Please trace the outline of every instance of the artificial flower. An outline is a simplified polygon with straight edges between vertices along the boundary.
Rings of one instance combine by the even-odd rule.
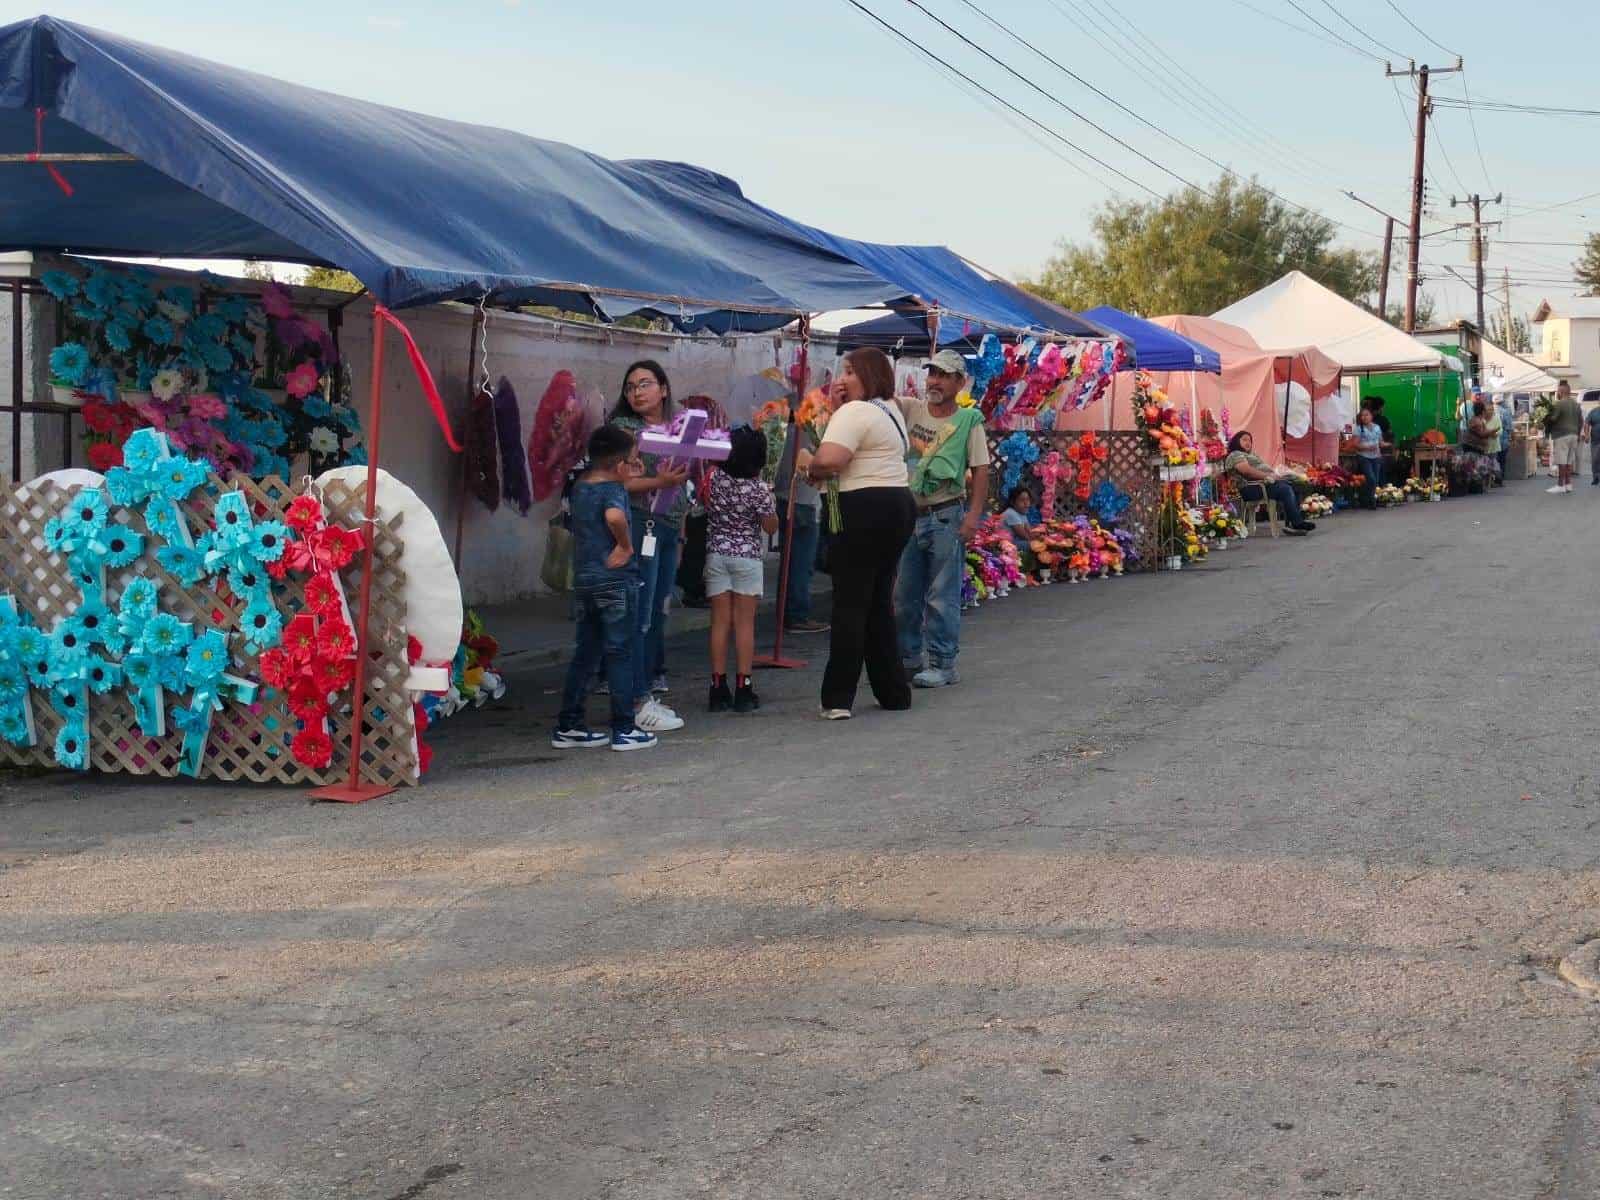
[[[282,285],[272,281],[264,288],[261,297],[261,307],[267,316],[279,319],[287,319],[294,315],[293,303],[289,291]]]
[[[158,612],[147,621],[140,641],[152,652],[159,655],[175,654],[186,648],[192,640],[192,626],[169,613]]]
[[[291,743],[291,752],[297,761],[314,769],[324,769],[331,763],[333,748],[332,741],[324,730],[313,725],[308,725],[295,735]]]
[[[308,613],[300,613],[293,618],[284,629],[283,644],[291,658],[299,664],[309,663],[317,651],[317,625],[315,619]]]
[[[117,422],[111,411],[109,406],[98,400],[92,400],[82,405],[81,414],[86,428],[93,433],[103,434],[111,432],[116,426]]]
[[[247,498],[240,491],[226,492],[219,498],[214,508],[213,519],[219,542],[226,548],[245,544],[249,539],[252,525]]]
[[[150,390],[157,399],[170,402],[184,387],[184,379],[180,372],[170,367],[157,372],[150,382]],[[150,332],[147,324],[147,337]]]
[[[59,732],[54,744],[54,757],[58,764],[69,769],[81,770],[87,767],[87,740],[83,726],[79,722],[69,721]]]
[[[49,356],[49,365],[52,378],[72,386],[77,386],[83,383],[91,364],[88,352],[81,344],[74,342],[66,342],[56,347]]]
[[[285,378],[285,386],[289,395],[299,398],[303,398],[315,390],[319,378],[315,365],[310,362],[302,362],[288,372]]]
[[[77,493],[70,501],[66,510],[62,515],[63,524],[69,536],[77,538],[91,538],[105,528],[108,512],[105,495],[97,488],[86,488]]]
[[[340,443],[338,436],[331,430],[323,426],[318,426],[313,428],[309,437],[309,447],[313,452],[323,455],[329,455],[338,452]]]
[[[127,353],[132,348],[132,335],[126,325],[119,321],[111,321],[104,326],[104,335],[107,345],[114,351],[121,353]]]
[[[82,631],[70,622],[62,622],[49,637],[49,655],[52,661],[51,666],[52,675],[72,675],[86,658],[89,644]]]
[[[97,442],[90,445],[87,452],[88,463],[91,469],[103,474],[123,464],[123,452],[120,446],[104,442]]]
[[[323,658],[335,659],[348,657],[355,652],[354,638],[349,628],[341,622],[324,622],[318,633],[316,643],[317,654]]]
[[[155,583],[146,576],[135,576],[127,581],[123,587],[120,599],[120,610],[125,613],[142,614],[146,616],[153,615],[159,602],[159,594]]]
[[[98,307],[108,310],[117,306],[120,299],[120,283],[117,277],[107,270],[96,268],[90,274],[83,284],[83,293],[86,299]]]
[[[40,283],[57,301],[64,301],[79,295],[80,285],[76,276],[61,270],[49,270],[40,275]]]
[[[120,665],[96,656],[91,656],[84,672],[84,677],[90,689],[96,694],[105,695],[122,681],[122,671]]]
[[[251,555],[258,561],[265,563],[273,562],[281,558],[289,542],[290,536],[288,528],[282,523],[270,521],[255,525],[250,534],[249,542]]]
[[[67,624],[72,625],[85,647],[103,643],[114,630],[113,620],[110,613],[99,596],[92,593],[85,597],[67,620]]]
[[[339,602],[337,590],[332,573],[319,573],[311,577],[307,582],[305,588],[305,598],[307,610],[320,617],[325,617],[337,610]]]
[[[220,420],[227,416],[227,407],[220,397],[211,393],[202,393],[188,397],[188,410],[190,415],[204,420]]]
[[[189,320],[191,314],[181,306],[166,300],[158,300],[156,304],[157,311],[168,321],[175,326],[181,326]]]
[[[328,704],[327,693],[321,691],[316,682],[309,673],[303,673],[296,676],[289,685],[287,693],[287,702],[291,712],[302,721],[316,720],[326,715]]]
[[[186,676],[197,683],[216,680],[226,671],[229,661],[225,634],[214,628],[198,636],[188,648],[185,657]]]
[[[207,463],[185,458],[172,458],[164,462],[159,472],[160,492],[163,498],[179,504],[188,498],[191,493],[205,482],[209,471]]]
[[[304,534],[324,522],[325,518],[320,502],[312,495],[300,495],[290,502],[285,513],[285,520],[289,527],[299,533]]]
[[[283,626],[282,616],[270,602],[254,598],[240,617],[239,626],[248,647],[257,651],[266,650],[275,646],[281,638]]]
[[[175,505],[153,503],[146,508],[146,522],[152,533],[168,542],[181,542],[185,525]]]
[[[137,532],[119,524],[112,523],[99,539],[105,548],[105,561],[108,566],[117,568],[129,566],[141,556],[144,546],[143,536]]]
[[[311,669],[317,686],[327,692],[338,692],[349,688],[353,682],[354,662],[352,658],[345,657],[334,659],[319,659],[312,662]]]
[[[203,554],[198,549],[170,543],[157,548],[156,555],[158,562],[187,588],[195,586],[206,572]]]

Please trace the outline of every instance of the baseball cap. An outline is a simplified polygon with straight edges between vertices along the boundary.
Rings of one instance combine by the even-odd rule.
[[[939,370],[943,373],[951,375],[967,375],[967,367],[965,359],[958,351],[946,349],[935,354],[926,365],[925,369]]]

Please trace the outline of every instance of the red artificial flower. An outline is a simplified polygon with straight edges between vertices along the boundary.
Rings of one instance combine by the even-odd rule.
[[[333,659],[318,658],[311,665],[312,675],[318,687],[324,694],[342,692],[352,685],[354,674],[354,659],[349,657]]]
[[[341,621],[328,621],[323,623],[317,635],[316,644],[316,654],[323,659],[347,659],[355,653],[355,639],[350,629]]]
[[[309,613],[302,612],[294,617],[285,628],[282,640],[289,657],[298,665],[309,663],[316,652],[317,634],[317,626],[315,618]]]
[[[85,403],[80,410],[86,427],[91,433],[102,434],[109,433],[116,423],[113,414],[107,405],[98,400],[92,400]]]
[[[319,501],[313,496],[303,495],[295,498],[287,507],[284,519],[291,529],[303,534],[314,530],[325,522],[324,514]]]
[[[430,722],[425,707],[418,702],[414,707],[414,722],[416,731],[419,736],[429,728]]]
[[[97,442],[89,446],[87,455],[90,468],[95,471],[104,474],[112,469],[123,465],[123,452],[120,446],[105,442]]]
[[[311,724],[297,733],[291,743],[291,752],[296,761],[314,769],[321,769],[327,767],[331,761],[333,749],[332,741],[324,730]]]
[[[296,667],[288,653],[281,648],[274,648],[265,651],[259,656],[258,668],[262,681],[272,688],[287,688],[296,674]]]
[[[327,693],[322,690],[311,676],[303,673],[295,678],[288,691],[288,705],[292,713],[302,721],[311,721],[326,716],[328,709]]]
[[[332,573],[320,572],[308,579],[305,588],[306,607],[309,611],[320,617],[330,616],[339,611],[339,596]]]
[[[430,769],[433,752],[431,747],[419,737],[417,741],[418,763],[419,773],[424,774]]]
[[[408,635],[407,651],[408,655],[408,663],[415,664],[421,658],[422,648],[420,641],[414,635]]]
[[[329,526],[308,539],[313,542],[313,552],[318,563],[325,569],[338,570],[348,565],[356,553],[364,544],[364,538],[360,532],[336,526]]]

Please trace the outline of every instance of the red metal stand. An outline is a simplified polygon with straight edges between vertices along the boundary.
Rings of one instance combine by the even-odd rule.
[[[781,553],[777,603],[775,640],[772,654],[755,656],[753,667],[767,669],[799,669],[806,666],[806,660],[783,656],[784,623],[788,590],[789,565],[791,561],[795,515],[795,492],[798,476],[791,459],[786,522]],[[809,317],[802,316],[800,320],[799,384],[789,406],[789,426],[786,447],[793,442],[798,455],[798,431],[796,427],[796,410],[804,396],[809,379]]]
[[[362,781],[361,774],[363,725],[365,712],[365,687],[369,658],[368,644],[371,592],[376,550],[375,541],[376,494],[381,432],[383,353],[385,326],[382,305],[375,305],[373,315],[370,408],[367,441],[368,456],[365,503],[365,543],[358,605],[350,748],[350,775],[346,782],[312,790],[311,799],[344,803],[359,803],[386,795],[396,790],[395,786]]]

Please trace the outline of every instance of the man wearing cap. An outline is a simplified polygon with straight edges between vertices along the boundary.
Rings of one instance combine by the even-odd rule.
[[[902,555],[896,584],[895,605],[901,660],[915,687],[934,688],[956,684],[966,546],[975,534],[987,503],[990,460],[981,412],[975,407],[961,408],[956,402],[966,382],[966,363],[958,351],[941,350],[927,363],[926,398],[900,397],[908,434],[910,482],[917,509],[916,528]]]

